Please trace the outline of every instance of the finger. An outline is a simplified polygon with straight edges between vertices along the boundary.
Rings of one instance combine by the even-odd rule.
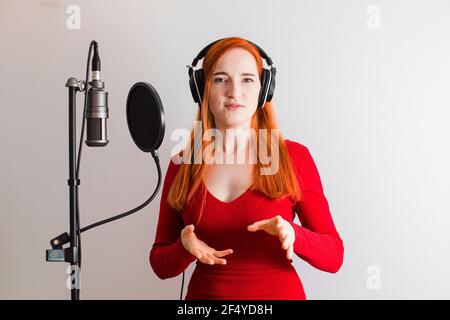
[[[285,250],[287,250],[289,246],[293,244],[293,242],[291,238],[292,237],[289,237],[283,241],[282,244],[282,248]]]
[[[269,221],[271,220],[268,219],[264,220],[258,221],[252,224],[247,227],[248,230],[251,231],[263,230],[265,226],[269,223]]]
[[[278,215],[270,219],[270,223],[269,223],[273,229],[278,231],[283,226],[283,218],[279,215]],[[277,233],[278,234],[280,232],[277,232]]]
[[[215,257],[211,254],[207,254],[208,264],[213,265],[215,264]]]
[[[281,230],[279,234],[280,241],[288,240],[293,241],[291,240],[295,239],[295,232],[291,229],[285,226],[281,229]]]
[[[214,260],[214,264],[226,265],[227,263],[226,259],[223,259],[217,258]]]
[[[286,259],[292,260],[293,252],[293,244],[291,244],[288,248],[286,257],[288,258]]]
[[[290,233],[288,237],[289,241],[292,245],[294,245],[295,239],[295,232],[291,232],[293,233]]]
[[[198,250],[199,254],[198,260],[201,262],[205,264],[210,264],[210,263],[212,259],[211,260],[208,256],[208,253],[204,252],[200,250]]]
[[[293,245],[293,244],[295,240],[295,235],[291,233],[288,233],[284,240],[282,240],[282,248],[285,250],[289,249],[288,248],[288,246]]]
[[[288,242],[286,243],[290,244],[294,241],[292,241],[293,239],[293,235],[286,230],[285,233],[285,237],[283,238],[283,242]]]
[[[253,227],[258,228],[262,226],[267,225],[270,221],[270,219],[264,219],[266,220],[262,220],[255,222],[248,227]]]
[[[228,249],[226,250],[220,251],[216,251],[214,254],[214,256],[218,257],[222,257],[230,254],[234,252],[233,251],[232,249]]]
[[[287,228],[283,226],[284,227],[282,227],[278,230],[278,234],[281,242],[282,241],[285,240],[288,236],[289,234]]]
[[[273,219],[275,220],[273,220],[275,224],[277,227],[281,227],[282,226],[283,218],[279,215],[275,216]]]
[[[212,263],[212,259],[209,259],[206,255],[202,255],[202,257],[198,260],[205,264],[212,264],[211,261]]]
[[[283,240],[285,241],[282,241],[282,248],[283,250],[287,250],[288,246],[289,246],[289,242],[287,240]]]
[[[204,258],[205,262],[203,262],[210,265],[219,264],[225,265],[226,264],[226,260],[225,259],[221,259],[216,257],[212,254],[208,254],[210,253],[206,254]]]
[[[195,228],[192,224],[187,226],[182,230],[184,234],[188,235],[192,233],[193,233],[193,232]]]

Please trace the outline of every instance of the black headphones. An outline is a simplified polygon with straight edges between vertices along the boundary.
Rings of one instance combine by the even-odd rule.
[[[275,80],[276,70],[270,57],[266,54],[264,50],[254,43],[249,41],[252,44],[257,48],[262,58],[265,59],[270,69],[263,68],[261,76],[261,88],[258,99],[258,108],[263,108],[266,101],[270,102],[273,96],[275,87]],[[203,68],[196,70],[194,68],[200,59],[204,58],[209,48],[217,42],[224,39],[220,39],[211,43],[201,50],[199,54],[194,59],[191,65],[187,65],[188,68],[189,82],[191,93],[195,102],[200,103],[202,99],[204,91],[204,77]]]

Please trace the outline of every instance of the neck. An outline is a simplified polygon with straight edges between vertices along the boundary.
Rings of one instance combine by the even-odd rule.
[[[250,136],[252,131],[250,123],[246,124],[248,125],[244,125],[233,127],[216,127],[222,134],[222,139],[217,139],[215,145],[216,155],[223,158],[223,163],[227,163],[225,157],[228,157],[230,159],[234,159],[233,163],[245,163],[249,160],[247,156],[249,151],[250,143]]]

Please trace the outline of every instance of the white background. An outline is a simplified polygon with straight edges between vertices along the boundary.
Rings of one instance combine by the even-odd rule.
[[[98,41],[104,79],[109,96],[108,146],[104,148],[83,147],[80,176],[80,213],[83,226],[136,207],[150,196],[157,182],[157,171],[151,156],[140,151],[133,143],[126,124],[125,104],[128,91],[135,82],[148,81],[158,90],[166,113],[166,135],[160,150],[161,166],[165,175],[172,148],[179,142],[169,139],[175,129],[192,127],[197,107],[190,96],[186,66],[205,45],[225,36],[241,36],[258,44],[271,56],[277,69],[277,83],[273,101],[280,130],[284,136],[307,146],[316,162],[335,223],[345,245],[344,264],[337,274],[322,273],[296,256],[293,262],[303,282],[308,299],[450,299],[450,242],[448,234],[450,227],[450,129],[449,122],[450,110],[450,2],[444,0],[414,1],[313,0],[305,1],[182,1],[113,1],[1,0],[0,5],[0,134],[2,141],[0,164],[0,299],[68,299],[71,293],[66,287],[67,263],[47,263],[44,258],[50,239],[68,229],[69,195],[68,180],[68,94],[64,84],[70,76],[83,79],[90,40]],[[166,280],[158,279],[149,265],[148,254],[154,240],[161,193],[142,211],[129,217],[83,233],[82,299],[179,299],[182,276]],[[80,29],[69,29],[74,13],[66,11],[72,4],[80,8]],[[77,124],[80,129],[83,95],[78,94]],[[186,273],[185,292],[192,269],[192,264]]]

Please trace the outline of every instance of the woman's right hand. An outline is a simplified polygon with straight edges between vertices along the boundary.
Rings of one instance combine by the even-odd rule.
[[[185,227],[181,232],[181,237],[182,243],[185,249],[203,263],[212,265],[219,264],[226,265],[226,260],[221,258],[223,257],[232,253],[233,253],[233,249],[229,249],[221,251],[216,251],[216,250],[197,238],[194,232],[194,227],[192,224]]]

